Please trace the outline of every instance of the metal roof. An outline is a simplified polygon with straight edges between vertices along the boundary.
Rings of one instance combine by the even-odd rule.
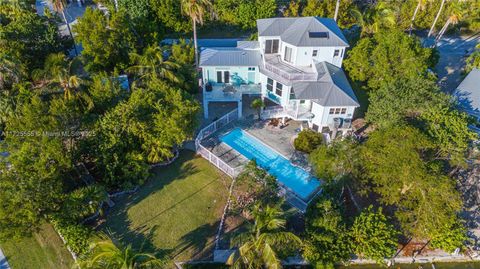
[[[260,47],[260,45],[258,41],[237,41],[237,48],[246,49],[259,49]]]
[[[208,48],[201,51],[200,58],[200,66],[259,66],[261,62],[261,56],[259,50],[246,50],[235,48]]]
[[[457,88],[455,94],[461,107],[467,111],[471,113],[480,114],[480,69],[475,68],[470,72],[460,84]]]
[[[349,45],[344,35],[333,19],[316,17],[299,17],[295,18],[277,18],[261,19],[257,20],[258,36],[280,36],[281,40],[292,45],[301,47],[320,46],[330,47],[333,46],[343,46],[348,47]],[[329,33],[325,35],[316,33]]]
[[[319,75],[318,81],[298,81],[292,83],[292,89],[294,93],[295,99],[309,99],[323,106],[359,106],[358,101],[351,87],[343,70],[334,65],[324,61],[316,64],[317,71]]]

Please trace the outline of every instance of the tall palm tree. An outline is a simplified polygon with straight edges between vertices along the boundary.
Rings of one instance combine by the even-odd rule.
[[[412,17],[411,22],[409,29],[409,34],[410,36],[413,29],[414,22],[418,13],[419,10],[424,10],[426,6],[427,1],[433,1],[431,0],[418,0],[417,5],[414,12]]]
[[[336,0],[336,4],[334,16],[334,20],[337,21],[339,9],[340,3],[341,0]]]
[[[65,23],[69,32],[69,34],[73,41],[74,45],[74,49],[77,56],[78,56],[78,52],[76,47],[72,31],[71,30],[70,26],[66,17],[65,12],[66,4],[67,6],[66,0],[50,0],[52,1],[53,9],[57,12],[61,13]]]
[[[211,8],[212,4],[210,0],[181,0],[181,5],[182,13],[188,16],[192,19],[193,29],[194,40],[195,56],[195,62],[197,69],[199,62],[198,56],[199,57],[198,51],[197,38],[197,33],[196,26],[198,22],[201,26],[203,24],[204,20],[205,13]]]
[[[442,11],[444,7],[446,0],[441,0],[441,4],[439,9],[437,13],[433,23],[429,31],[428,36],[429,38],[433,33],[434,29],[438,19],[439,18]]]
[[[157,45],[152,46],[148,46],[143,52],[143,54],[131,53],[129,58],[134,65],[126,69],[129,72],[135,74],[141,79],[148,77],[151,78],[162,78],[174,83],[178,84],[182,84],[184,81],[183,77],[174,71],[181,67],[177,63],[164,59],[164,55],[165,53],[163,49]]]
[[[130,245],[124,248],[116,246],[111,240],[105,239],[104,240],[96,243],[91,246],[89,253],[86,258],[76,263],[76,267],[83,269],[128,269],[151,268],[161,268],[163,262],[151,254],[145,253],[137,253],[133,251]]]
[[[35,81],[39,83],[40,87],[46,84],[61,87],[63,91],[65,99],[71,99],[73,96],[75,90],[78,89],[82,82],[82,81],[78,76],[73,74],[72,67],[73,61],[68,61],[63,53],[57,53],[55,54],[50,54],[47,58],[44,64],[44,68],[40,69],[34,70],[32,75]]]
[[[440,31],[435,40],[435,44],[441,39],[446,31],[450,25],[454,25],[458,24],[459,21],[463,14],[463,10],[461,6],[459,1],[453,3],[450,9],[450,14],[446,22]]]
[[[250,227],[250,232],[236,239],[242,243],[237,253],[230,255],[228,263],[233,264],[233,268],[267,268],[272,269],[281,268],[281,263],[276,253],[275,248],[289,246],[299,246],[302,242],[297,236],[292,233],[283,231],[286,222],[284,218],[284,213],[277,207],[273,207],[267,206],[263,208],[257,204],[252,212],[254,217],[254,225]]]

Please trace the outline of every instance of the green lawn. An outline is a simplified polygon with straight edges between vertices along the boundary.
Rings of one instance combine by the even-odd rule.
[[[30,269],[34,268],[43,269],[56,269],[71,268],[73,264],[73,259],[58,235],[50,224],[44,224],[39,232],[30,237],[15,241],[11,241],[1,244],[1,247],[12,269]]]
[[[127,244],[132,244],[134,249],[161,254],[170,255],[171,259],[183,261],[193,258],[201,258],[211,255],[213,242],[226,201],[231,180],[204,159],[196,156],[190,151],[183,151],[175,162],[168,166],[155,169],[153,177],[136,193],[128,197],[122,198],[108,214],[106,222],[103,229],[112,233],[114,237]]]

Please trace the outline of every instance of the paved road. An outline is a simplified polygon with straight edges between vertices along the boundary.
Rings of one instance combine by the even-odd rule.
[[[11,269],[11,268],[8,263],[5,256],[0,248],[0,269]]]
[[[464,79],[462,74],[465,64],[465,60],[473,51],[475,47],[480,41],[480,32],[469,36],[444,36],[437,44],[437,48],[440,54],[440,59],[435,71],[437,73],[442,90],[451,93],[460,83]],[[431,45],[433,40],[424,41],[426,44]]]

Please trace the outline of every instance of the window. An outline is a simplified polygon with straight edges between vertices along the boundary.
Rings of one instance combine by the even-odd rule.
[[[266,40],[265,51],[266,54],[278,53],[279,44],[279,40]]]
[[[295,94],[293,88],[291,88],[290,93],[290,98],[288,99],[295,99]]]
[[[339,56],[343,57],[344,52],[343,48],[341,51],[341,55]]]
[[[346,108],[342,108],[341,110],[341,114],[346,114]]]
[[[277,82],[276,85],[276,92],[275,92],[278,96],[282,96],[282,90],[283,86],[282,84]]]
[[[256,68],[254,67],[250,67],[249,66],[248,71],[255,71]]]
[[[271,92],[272,90],[273,92],[273,80],[269,78],[267,78],[267,87],[266,85],[267,90]]]
[[[335,110],[335,114],[340,114],[341,109],[340,108],[336,108]]]
[[[319,128],[319,126],[315,124],[313,124],[312,127],[313,130],[318,132]]]
[[[329,113],[330,114],[334,114],[335,109],[334,108],[330,108]]]
[[[230,78],[229,71],[224,71],[224,83],[230,83],[230,80],[229,82]]]
[[[284,60],[287,62],[292,62],[292,48],[288,47],[285,47],[285,51]]]
[[[318,52],[318,50],[313,50],[312,56],[315,57],[317,56]]]
[[[340,50],[336,49],[335,51],[334,49],[334,57],[339,56]]]
[[[306,101],[304,100],[300,100],[300,104],[305,104]]]
[[[217,71],[217,83],[222,83],[222,71]]]

